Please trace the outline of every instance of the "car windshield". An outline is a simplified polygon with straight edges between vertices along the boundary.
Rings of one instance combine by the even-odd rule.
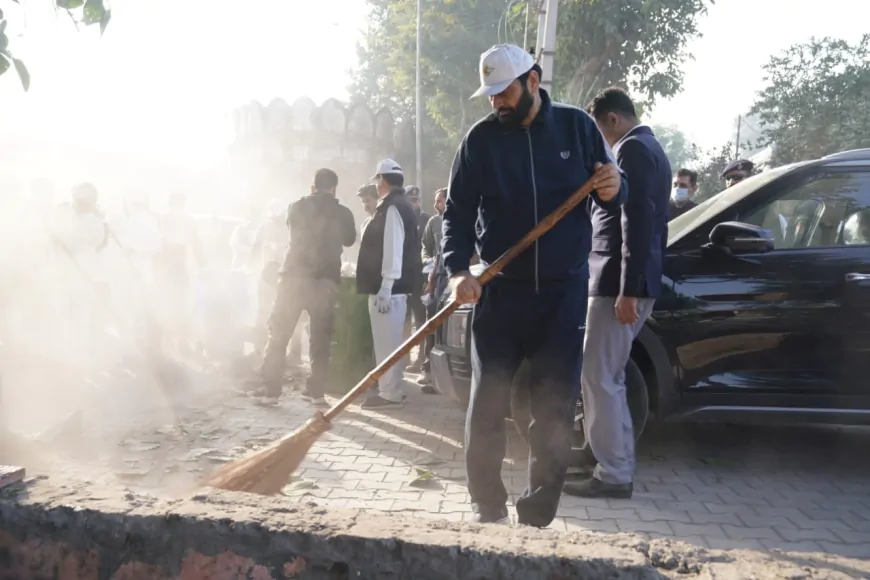
[[[695,228],[765,185],[778,178],[804,163],[795,163],[764,171],[728,188],[706,200],[694,208],[679,216],[668,223],[668,245],[673,244]]]

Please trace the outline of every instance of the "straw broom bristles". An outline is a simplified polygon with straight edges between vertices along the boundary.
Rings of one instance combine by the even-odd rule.
[[[204,481],[204,485],[226,490],[268,495],[274,495],[279,493],[305,458],[310,449],[320,436],[331,428],[331,423],[326,420],[322,412],[318,411],[301,428],[247,457],[228,463]]]
[[[382,375],[400,361],[416,346],[432,333],[460,306],[454,299],[430,319],[386,359],[379,364],[331,408],[324,413],[319,411],[301,428],[246,458],[231,462],[203,481],[204,485],[226,490],[271,495],[279,493],[302,462],[310,449],[320,436],[331,428],[333,420],[356,399],[375,385]],[[489,282],[509,263],[527,249],[541,236],[552,228],[591,193],[602,172],[596,170],[595,174],[555,210],[540,222],[518,242],[495,261],[477,279],[482,286]]]

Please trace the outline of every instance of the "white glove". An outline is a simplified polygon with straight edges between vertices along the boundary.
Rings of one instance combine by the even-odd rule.
[[[375,295],[375,306],[378,312],[382,314],[386,314],[389,313],[391,307],[392,289],[390,288],[381,287],[377,295]]]
[[[421,301],[423,305],[428,307],[429,306],[433,305],[434,301],[434,297],[430,294],[426,294],[421,297]]]

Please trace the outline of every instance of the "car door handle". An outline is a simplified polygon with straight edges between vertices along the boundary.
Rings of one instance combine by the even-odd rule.
[[[860,273],[848,273],[844,276],[847,282],[855,282],[870,281],[870,274]]]

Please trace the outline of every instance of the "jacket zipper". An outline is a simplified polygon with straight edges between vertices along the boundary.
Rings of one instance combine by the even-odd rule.
[[[538,211],[538,194],[536,184],[535,172],[534,153],[531,135],[531,130],[527,128],[527,135],[529,147],[532,185],[533,191],[534,215],[535,226],[539,223]],[[534,260],[535,264],[535,293],[539,295],[539,249],[538,242],[536,239],[534,248],[535,256]]]

